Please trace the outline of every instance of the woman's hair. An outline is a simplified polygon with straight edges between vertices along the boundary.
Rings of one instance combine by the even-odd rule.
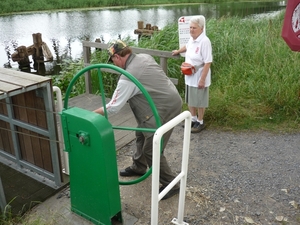
[[[199,24],[197,25],[201,28],[204,28],[205,24],[205,17],[201,15],[199,16],[194,16],[190,19],[190,23]]]

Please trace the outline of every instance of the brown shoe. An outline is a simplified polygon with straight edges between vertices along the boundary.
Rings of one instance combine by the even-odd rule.
[[[128,176],[126,177],[135,176],[141,176],[145,174],[146,173],[140,174],[142,173],[138,173],[131,169],[131,167],[128,167],[124,169],[119,172],[120,176]]]
[[[193,127],[196,122],[194,121],[192,121],[191,124],[191,129]],[[186,126],[182,125],[183,128]]]

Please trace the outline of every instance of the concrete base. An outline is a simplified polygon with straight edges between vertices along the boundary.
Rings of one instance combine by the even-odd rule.
[[[46,200],[46,201],[32,209],[25,222],[32,222],[32,223],[37,221],[42,222],[47,222],[45,221],[51,222],[51,224],[77,225],[92,225],[93,223],[78,215],[72,212],[71,209],[69,193],[69,188],[66,188],[57,194]],[[126,213],[122,211],[123,223],[116,221],[112,221],[112,225],[133,225],[139,220],[133,216]]]

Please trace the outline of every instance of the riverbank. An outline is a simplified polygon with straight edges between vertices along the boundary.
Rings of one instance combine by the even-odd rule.
[[[156,2],[150,1],[145,1],[141,3],[140,1],[136,2],[135,0],[128,2],[124,3],[121,1],[117,3],[114,1],[109,0],[106,2],[101,4],[101,7],[99,7],[99,2],[94,0],[79,1],[73,1],[69,0],[63,1],[51,2],[51,4],[45,3],[41,4],[41,0],[34,0],[29,4],[25,4],[21,1],[14,2],[10,4],[11,3],[0,2],[0,15],[4,15],[8,14],[40,12],[55,11],[73,11],[77,9],[80,10],[93,10],[109,8],[110,9],[118,8],[137,7],[142,7],[162,5],[180,5],[193,4],[205,3],[205,1],[192,0],[187,3],[183,3],[175,0],[172,4],[168,3],[170,1],[160,0]],[[223,0],[219,2],[224,2]]]
[[[300,124],[299,107],[300,109],[298,76],[300,53],[292,52],[282,38],[281,33],[284,12],[278,11],[258,15],[250,15],[245,18],[233,17],[211,18],[207,19],[207,34],[213,44],[212,83],[210,90],[210,104],[205,116],[206,123],[218,129],[231,130],[252,130],[261,129],[273,131],[282,130],[291,132],[299,130]],[[2,27],[4,40],[3,45],[8,44],[12,51],[17,44],[28,46],[32,44],[31,33],[28,33],[27,25],[28,21],[32,21],[32,25],[35,29],[43,34],[43,40],[54,47],[55,51],[53,55],[57,56],[64,71],[53,77],[53,85],[58,86],[64,95],[67,86],[73,77],[84,65],[80,59],[82,51],[81,41],[83,37],[89,37],[91,41],[103,34],[105,43],[116,38],[122,32],[122,38],[126,38],[125,34],[133,32],[132,23],[124,21],[136,15],[134,22],[139,20],[140,10],[116,10],[85,13],[80,12],[36,15],[5,18],[0,22],[7,25]],[[183,12],[170,20],[175,23],[165,25],[162,30],[151,38],[146,38],[131,44],[141,48],[171,51],[178,48],[178,26],[176,21]],[[184,97],[184,80],[179,67],[184,58],[168,60],[168,75],[178,80],[177,88],[182,97]],[[168,9],[162,9],[157,14],[155,10],[143,11],[141,15],[150,17],[154,15],[159,15],[161,20],[167,15],[176,13],[169,13]],[[92,63],[107,62],[107,51],[103,51],[92,57]],[[78,87],[75,88],[74,95],[81,94],[85,89],[84,82],[78,82]],[[108,78],[109,85],[105,93],[111,97],[114,81]],[[129,26],[129,30],[121,31],[119,20]],[[27,32],[29,43],[20,38]],[[93,86],[97,93],[98,84],[95,79]],[[228,13],[227,7],[223,12],[217,10],[216,14],[220,15],[224,12]],[[211,8],[207,8],[202,14],[209,13]],[[15,37],[19,37],[17,43],[12,41]],[[191,7],[186,6],[181,12],[188,8],[190,13]],[[19,33],[5,37],[15,31]],[[2,62],[7,62],[5,55]],[[70,56],[77,60],[71,61]],[[100,18],[114,18],[104,20]],[[248,4],[244,9],[249,9]],[[180,11],[173,8],[174,12]],[[272,9],[271,4],[267,7]],[[47,36],[50,40],[46,41]],[[153,24],[153,20],[149,21]]]
[[[120,1],[108,0],[101,3],[101,7],[99,7],[99,0],[87,0],[83,1],[77,0],[66,0],[64,1],[54,0],[50,2],[46,2],[42,0],[33,0],[28,3],[20,0],[18,1],[0,1],[0,15],[5,15],[10,14],[39,12],[56,11],[66,11],[70,10],[73,11],[77,9],[80,10],[92,10],[109,8],[113,8],[136,7],[142,7],[162,5],[173,5],[201,4],[207,3],[206,0],[191,0],[185,3],[179,0],[173,0],[171,4],[170,4],[168,0],[155,0],[157,1],[147,0],[142,2],[138,0],[126,1],[118,0]],[[231,2],[231,0],[215,0],[210,3],[218,3]],[[268,0],[271,2],[277,2],[274,0]]]
[[[291,51],[281,36],[282,23],[284,15],[284,11],[279,11],[258,19],[254,16],[242,20],[238,17],[207,20],[207,34],[213,45],[212,82],[210,89],[210,104],[205,113],[205,122],[212,128],[232,131],[257,130],[264,130],[274,132],[297,132],[300,127],[300,117],[299,84],[298,80],[300,53]],[[140,48],[170,51],[178,48],[178,24],[170,24],[150,39],[146,38],[132,45]],[[178,79],[177,89],[184,99],[184,78],[179,68],[184,59],[183,56],[181,59],[168,59],[168,76]],[[107,52],[103,51],[93,55],[91,61],[96,62],[107,62]],[[109,96],[112,94],[114,82],[104,90]],[[72,79],[74,71],[65,73],[63,79]],[[97,81],[95,80],[95,93],[97,93]],[[85,90],[79,85],[75,90]],[[57,85],[61,83],[58,76]]]

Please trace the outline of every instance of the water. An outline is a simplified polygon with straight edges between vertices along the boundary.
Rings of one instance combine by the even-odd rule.
[[[101,9],[87,10],[47,12],[27,14],[21,14],[4,16],[0,16],[0,66],[18,68],[18,63],[11,60],[11,55],[17,47],[22,45],[29,46],[33,44],[32,33],[41,33],[43,41],[48,45],[54,57],[54,61],[45,63],[45,69],[42,74],[53,74],[57,73],[58,64],[61,60],[66,58],[73,59],[80,58],[82,53],[82,48],[81,41],[86,40],[94,41],[99,38],[106,43],[113,39],[129,37],[133,39],[137,39],[137,35],[133,33],[137,26],[137,21],[144,21],[144,25],[148,23],[158,26],[160,30],[169,23],[177,23],[178,18],[182,16],[193,15],[204,15],[207,19],[212,18],[219,18],[223,16],[234,16],[245,17],[254,14],[259,14],[277,11],[285,8],[287,1],[265,2],[258,2],[231,3],[217,4],[201,4],[141,7],[137,8],[114,8],[110,9],[106,8]],[[38,69],[30,68],[28,72],[39,73]]]

